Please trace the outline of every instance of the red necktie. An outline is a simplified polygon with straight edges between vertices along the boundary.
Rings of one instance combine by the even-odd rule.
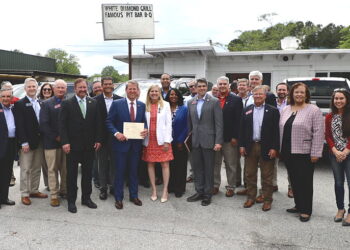
[[[131,105],[130,108],[130,118],[132,122],[135,120],[135,116],[134,105],[133,107],[134,103],[132,102],[129,104]]]

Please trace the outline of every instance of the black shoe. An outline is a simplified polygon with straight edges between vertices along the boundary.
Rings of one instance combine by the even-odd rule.
[[[306,222],[310,220],[311,216],[309,216],[305,217],[300,215],[299,218],[301,222]]]
[[[287,209],[285,210],[289,213],[299,213],[299,212],[294,206],[293,208]]]
[[[179,193],[175,192],[175,197],[177,198],[181,198],[183,195],[183,193]]]
[[[193,202],[197,201],[202,200],[204,199],[203,195],[197,193],[187,198],[188,203],[189,202]]]
[[[107,191],[105,190],[101,190],[100,194],[99,195],[100,200],[106,200],[107,198]]]
[[[205,198],[201,201],[201,205],[203,206],[207,206],[210,205],[211,201],[211,198]]]
[[[82,205],[84,205],[90,208],[95,209],[97,208],[97,205],[90,199],[86,199],[88,200],[82,201]]]
[[[115,203],[115,207],[118,209],[123,209],[123,202],[121,201],[116,201]]]
[[[77,213],[77,208],[75,204],[76,203],[68,203],[68,211],[72,213]]]
[[[11,206],[15,205],[15,202],[11,200],[7,199],[7,200],[1,202],[1,204],[3,204]]]

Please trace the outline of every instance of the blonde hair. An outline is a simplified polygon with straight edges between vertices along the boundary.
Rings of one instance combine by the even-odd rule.
[[[155,88],[157,88],[159,92],[159,96],[158,103],[160,106],[160,108],[163,108],[164,104],[163,98],[161,96],[161,88],[157,85],[151,85],[148,90],[147,92],[146,103],[146,112],[150,112],[151,108],[151,99],[149,95],[151,90]]]

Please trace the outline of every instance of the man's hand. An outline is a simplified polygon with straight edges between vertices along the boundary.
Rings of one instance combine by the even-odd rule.
[[[29,145],[24,145],[26,146],[22,146],[22,152],[24,153],[28,153],[30,149]]]
[[[277,151],[274,149],[270,149],[268,154],[270,158],[271,159],[272,159],[276,158],[277,154]]]
[[[231,140],[231,145],[233,146],[237,146],[238,142],[238,140],[233,138]]]
[[[70,152],[70,144],[66,144],[62,146],[63,151],[67,154],[71,153]]]
[[[215,144],[214,147],[214,149],[212,150],[216,151],[220,151],[222,146],[221,144]]]
[[[239,149],[240,153],[240,155],[244,157],[245,156],[247,155],[245,148],[246,147],[240,147],[240,151]]]
[[[124,141],[128,139],[121,133],[117,133],[116,136],[115,136],[118,141]]]
[[[164,143],[162,150],[165,152],[167,152],[169,150],[170,144],[168,143]]]
[[[96,152],[101,148],[101,143],[96,142],[94,145],[94,148]]]
[[[141,137],[144,139],[148,134],[148,130],[146,129],[144,129],[141,133]]]
[[[317,162],[319,158],[317,157],[311,157],[311,161],[312,163],[316,163]]]
[[[58,136],[54,139],[58,142],[60,142],[61,141],[60,136]]]
[[[184,150],[183,149],[183,144],[181,143],[177,143],[177,149],[180,151]]]

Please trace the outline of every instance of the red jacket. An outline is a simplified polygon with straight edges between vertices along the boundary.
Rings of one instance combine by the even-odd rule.
[[[331,113],[328,113],[325,118],[325,138],[329,147],[330,151],[335,145],[332,133],[331,126],[332,119],[333,115],[332,111]],[[347,137],[348,141],[346,148],[350,149],[350,137]]]

